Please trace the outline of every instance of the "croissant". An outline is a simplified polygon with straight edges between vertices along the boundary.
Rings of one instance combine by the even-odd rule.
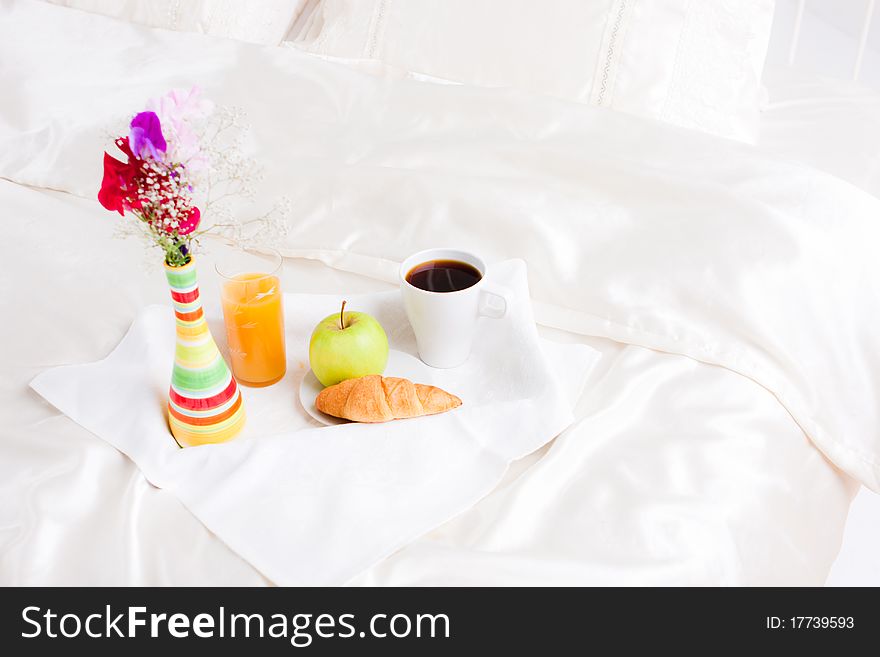
[[[421,384],[415,384],[407,379],[374,375],[368,375],[363,377],[346,380],[340,383],[326,388],[319,393],[315,402],[318,410],[326,414],[359,422],[376,423],[405,418],[441,413],[460,406],[462,402],[459,398],[437,387]]]

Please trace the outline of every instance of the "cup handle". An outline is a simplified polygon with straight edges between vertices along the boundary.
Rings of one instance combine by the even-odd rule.
[[[513,298],[513,294],[511,290],[500,284],[484,281],[483,287],[480,293],[479,315],[495,319],[503,319],[507,314]]]

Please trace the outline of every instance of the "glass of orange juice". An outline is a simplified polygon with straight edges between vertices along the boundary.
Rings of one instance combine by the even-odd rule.
[[[231,364],[234,376],[240,384],[255,387],[269,386],[282,379],[286,371],[286,357],[283,308],[280,274],[282,263],[281,254],[271,249],[252,250],[235,248],[228,251],[216,261],[215,267],[221,279],[221,299]]]

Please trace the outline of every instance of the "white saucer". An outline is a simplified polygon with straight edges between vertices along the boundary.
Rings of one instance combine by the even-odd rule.
[[[387,364],[383,375],[405,378],[417,383],[433,384],[433,374],[432,369],[417,358],[407,353],[390,349]],[[316,397],[324,387],[310,369],[301,382],[299,390],[299,396],[302,406],[310,416],[325,425],[335,425],[350,422],[347,420],[334,417],[318,411],[315,405]]]

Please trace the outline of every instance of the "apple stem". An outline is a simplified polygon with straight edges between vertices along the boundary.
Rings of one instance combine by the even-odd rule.
[[[347,302],[343,299],[340,314],[340,326],[343,331],[346,328],[344,318],[344,309]]]

